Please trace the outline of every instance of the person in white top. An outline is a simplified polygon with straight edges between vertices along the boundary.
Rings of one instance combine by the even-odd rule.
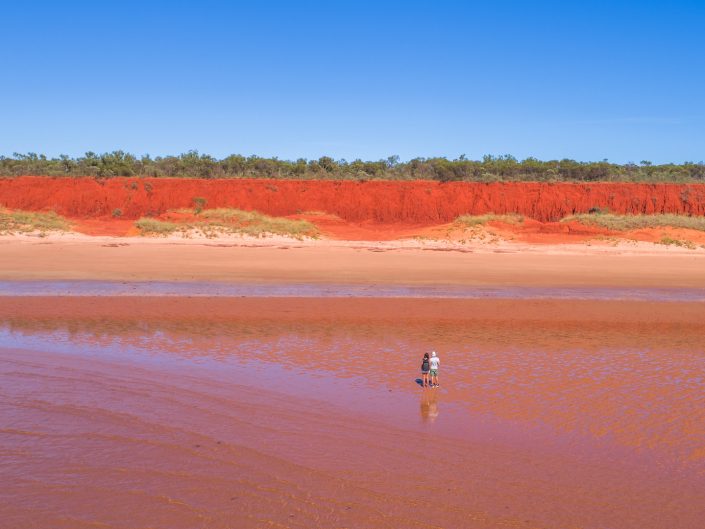
[[[440,364],[440,360],[435,351],[431,352],[431,358],[429,359],[430,369],[431,387],[439,387],[438,376],[438,371]]]

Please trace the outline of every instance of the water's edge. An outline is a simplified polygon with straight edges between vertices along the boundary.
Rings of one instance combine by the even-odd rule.
[[[550,299],[620,300],[675,302],[705,302],[705,288],[597,287],[470,286],[441,284],[431,285],[400,285],[308,283],[199,282],[150,281],[42,280],[23,280],[19,281],[0,281],[0,296],[180,296],[203,297],[262,297],[347,298],[443,298],[466,299]]]

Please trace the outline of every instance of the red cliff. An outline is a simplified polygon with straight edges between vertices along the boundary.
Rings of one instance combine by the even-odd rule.
[[[281,216],[311,211],[322,211],[336,215],[349,222],[370,221],[382,223],[438,224],[448,222],[463,214],[516,213],[541,221],[554,221],[571,214],[587,212],[593,208],[608,209],[611,213],[629,214],[673,213],[705,216],[705,184],[587,183],[495,183],[415,181],[313,181],[246,179],[213,180],[169,178],[114,178],[110,179],[29,177],[0,178],[0,206],[23,210],[53,210],[62,215],[74,218],[109,217],[118,209],[123,219],[134,219],[144,216],[155,216],[175,208],[194,208],[194,198],[205,199],[207,208],[231,207]]]

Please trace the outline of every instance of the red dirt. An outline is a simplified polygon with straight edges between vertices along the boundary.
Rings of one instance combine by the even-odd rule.
[[[397,223],[385,223],[366,221],[355,223],[348,222],[335,215],[320,213],[305,213],[303,214],[290,215],[286,218],[297,220],[305,220],[315,225],[324,236],[334,239],[352,241],[388,241],[421,236],[429,229],[428,225],[396,222]]]
[[[119,208],[122,219],[133,220],[143,216],[158,216],[172,209],[194,207],[194,197],[206,199],[207,208],[232,207],[279,216],[295,215],[310,211],[319,211],[334,215],[349,223],[395,224],[431,226],[450,222],[462,214],[517,213],[542,222],[555,221],[568,215],[587,212],[594,207],[605,208],[616,214],[640,214],[669,213],[705,215],[705,184],[569,183],[493,183],[414,181],[298,181],[258,179],[238,179],[220,180],[122,177],[105,180],[90,178],[24,177],[0,179],[0,204],[8,208],[34,211],[51,210],[70,218],[110,218]]]
[[[139,233],[132,220],[114,219],[88,219],[83,218],[72,220],[72,230],[86,235],[99,236],[125,236],[138,235]]]
[[[601,237],[625,237],[625,233],[614,232],[602,227],[586,225],[576,222],[541,222],[527,218],[522,223],[512,224],[496,221],[492,221],[486,224],[488,233],[505,239],[538,244],[554,244],[582,242]],[[462,238],[467,237],[461,231],[453,234],[453,238]]]
[[[582,224],[578,222],[539,222],[527,218],[522,224],[510,224],[499,222],[491,222],[487,224],[490,233],[497,235],[503,238],[536,244],[554,244],[583,242],[591,240],[599,240],[620,239],[645,242],[658,243],[666,240],[688,242],[696,245],[705,244],[705,232],[697,230],[664,226],[626,231],[614,231],[599,226]]]

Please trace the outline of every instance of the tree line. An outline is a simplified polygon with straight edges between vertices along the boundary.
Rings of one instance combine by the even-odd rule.
[[[121,151],[99,154],[88,152],[82,157],[59,156],[52,158],[34,153],[0,156],[0,176],[34,175],[39,176],[90,176],[100,178],[127,176],[210,178],[269,178],[292,179],[389,180],[484,181],[558,181],[581,182],[608,181],[669,182],[705,182],[705,164],[689,162],[678,164],[653,164],[647,161],[637,163],[615,164],[607,161],[583,162],[569,159],[541,161],[535,158],[517,159],[510,155],[494,156],[488,155],[479,160],[467,159],[464,155],[452,160],[443,157],[417,158],[402,162],[397,155],[379,161],[337,160],[327,156],[309,160],[301,158],[294,161],[253,156],[231,155],[221,159],[193,151],[178,155],[152,157],[145,155],[140,157]]]

